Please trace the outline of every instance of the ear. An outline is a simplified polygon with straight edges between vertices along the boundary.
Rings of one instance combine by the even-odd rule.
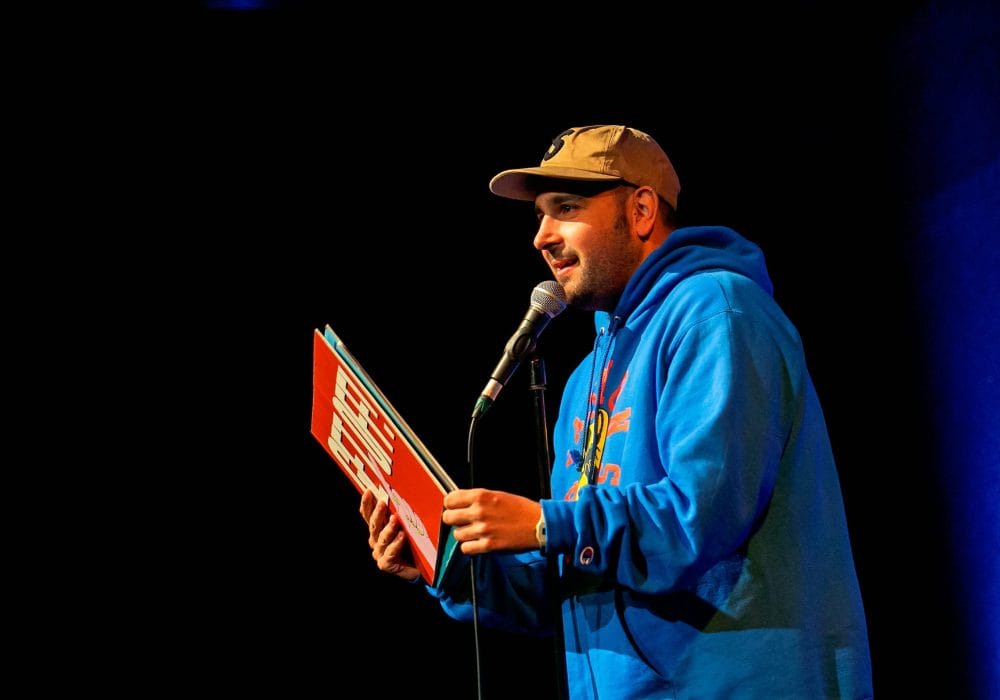
[[[650,186],[643,186],[636,189],[632,194],[632,205],[630,211],[631,223],[636,234],[644,243],[652,235],[658,215],[659,199],[655,191]]]

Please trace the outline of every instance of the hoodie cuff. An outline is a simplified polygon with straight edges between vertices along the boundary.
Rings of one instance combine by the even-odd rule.
[[[546,530],[546,554],[569,552],[573,550],[577,537],[574,522],[574,502],[560,501],[549,499],[540,499]]]

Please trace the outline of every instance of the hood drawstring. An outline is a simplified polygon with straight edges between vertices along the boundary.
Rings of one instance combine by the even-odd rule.
[[[585,408],[585,421],[582,437],[585,454],[574,451],[573,457],[581,474],[580,485],[593,484],[596,478],[599,466],[596,458],[599,435],[591,435],[592,428],[596,432],[598,414],[604,402],[605,383],[603,378],[611,355],[616,333],[622,320],[620,316],[612,316],[606,332],[603,327],[595,341],[590,377],[588,383],[587,404]],[[596,373],[598,352],[601,339],[606,333],[608,338],[600,365],[602,369],[600,373]],[[591,411],[590,395],[595,394],[596,402]],[[597,390],[593,390],[595,374],[598,374]]]

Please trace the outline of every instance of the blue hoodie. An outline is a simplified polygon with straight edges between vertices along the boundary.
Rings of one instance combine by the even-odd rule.
[[[865,617],[851,550],[838,476],[821,408],[808,373],[799,334],[775,302],[760,248],[726,227],[678,228],[634,273],[613,313],[596,312],[596,345],[567,380],[553,434],[552,498],[542,500],[548,540],[546,552],[487,555],[477,559],[477,600],[482,624],[536,634],[552,630],[552,600],[560,600],[570,698],[867,698],[873,694]],[[471,619],[467,567],[456,568],[433,593],[455,619]],[[546,557],[558,558],[558,576],[546,576]]]

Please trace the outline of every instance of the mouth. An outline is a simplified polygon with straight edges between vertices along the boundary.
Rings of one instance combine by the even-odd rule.
[[[554,275],[557,279],[565,277],[577,266],[578,262],[577,258],[552,258],[549,263]]]

